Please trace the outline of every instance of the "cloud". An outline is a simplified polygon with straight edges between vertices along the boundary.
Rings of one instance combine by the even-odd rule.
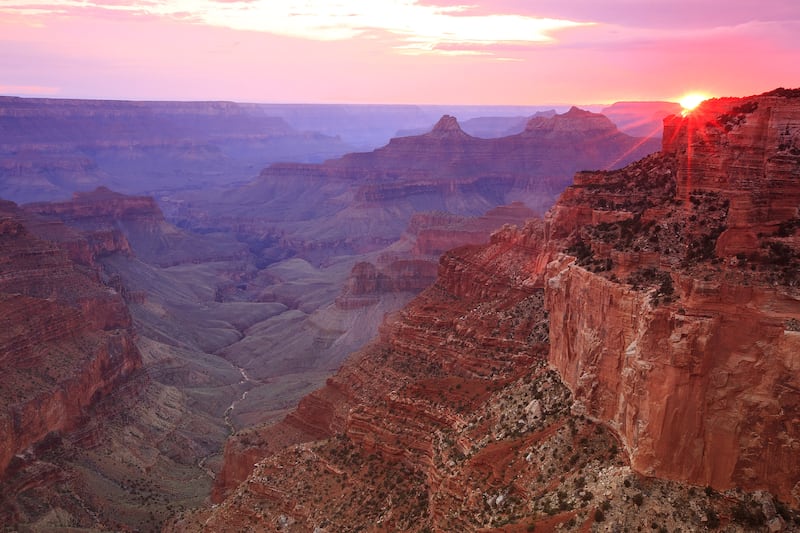
[[[0,84],[0,94],[26,96],[42,96],[55,95],[59,93],[59,88],[46,86],[26,85],[6,85]]]
[[[0,11],[34,15],[49,13],[61,16],[78,16],[86,10],[96,13],[158,16],[195,23],[246,31],[262,32],[297,38],[321,41],[332,41],[361,38],[379,32],[392,35],[396,42],[394,50],[418,53],[445,51],[443,45],[511,42],[533,45],[553,42],[555,33],[564,29],[583,26],[588,24],[555,17],[548,18],[498,12],[475,14],[469,5],[434,6],[421,4],[415,0],[245,0],[97,0],[91,1],[65,0],[48,4],[39,0],[17,0],[9,2],[0,0]]]
[[[733,26],[755,20],[764,21],[776,21],[797,20],[800,16],[796,0],[737,0],[725,3],[723,7],[718,0],[538,0],[534,2],[527,0],[468,0],[470,14],[510,13],[538,17],[555,17],[581,21],[591,20],[600,23],[608,23],[627,27],[650,28],[710,28],[724,26]],[[462,0],[419,0],[420,4],[436,7],[458,6],[466,2]]]

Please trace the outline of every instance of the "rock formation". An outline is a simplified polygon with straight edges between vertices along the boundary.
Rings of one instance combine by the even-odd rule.
[[[237,367],[210,352],[241,338],[240,331],[284,306],[269,303],[227,304],[215,301],[215,285],[235,282],[248,274],[246,248],[232,239],[191,235],[167,223],[152,198],[126,196],[101,188],[92,192],[76,194],[72,201],[16,207],[13,203],[3,203],[2,257],[0,261],[1,355],[8,368],[0,382],[3,393],[1,439],[0,522],[20,530],[40,530],[58,526],[107,530],[154,530],[176,508],[197,506],[209,492],[217,454],[229,431],[226,408],[252,386]]]
[[[120,295],[112,289],[99,283],[94,273],[70,260],[67,253],[52,243],[38,239],[26,227],[26,216],[13,204],[4,201],[0,206],[0,239],[3,251],[0,264],[0,362],[4,370],[0,379],[0,476],[14,462],[23,463],[27,452],[50,435],[73,431],[82,424],[86,409],[123,382],[133,371],[141,366],[141,357],[133,342],[130,316]]]
[[[576,171],[589,168],[615,168],[658,149],[658,143],[624,135],[604,116],[575,109],[560,115],[532,118],[522,133],[501,138],[483,139],[470,136],[463,131],[454,117],[446,115],[426,134],[392,139],[389,144],[372,152],[354,153],[317,165],[285,163],[271,165],[254,181],[223,197],[210,201],[201,198],[175,206],[174,217],[201,231],[246,229],[247,233],[265,235],[265,261],[289,249],[315,264],[323,262],[327,256],[360,254],[384,248],[400,238],[415,213],[438,211],[463,216],[479,216],[498,206],[520,201],[539,214],[549,208]],[[324,230],[320,231],[316,222],[324,218]]]
[[[303,399],[297,410],[276,426],[245,431],[230,440],[214,497],[221,505],[194,515],[178,515],[169,529],[192,530],[199,521],[213,527],[298,531],[366,529],[415,530],[540,529],[590,530],[596,523],[667,530],[726,527],[737,532],[764,526],[775,532],[800,526],[800,475],[798,461],[800,385],[800,298],[797,275],[799,265],[800,100],[798,91],[780,90],[753,98],[711,100],[689,115],[666,120],[663,151],[616,171],[580,173],[544,221],[496,232],[488,245],[463,247],[442,256],[437,283],[386,324],[379,339],[349,359],[325,387]]]
[[[411,243],[411,254],[416,257],[434,257],[438,262],[438,257],[447,250],[467,244],[484,244],[493,232],[505,225],[523,225],[525,221],[535,217],[536,213],[520,202],[514,202],[506,206],[499,206],[478,217],[468,217],[439,212],[431,213],[420,213],[412,216],[408,229],[401,240],[408,239]]]
[[[162,266],[168,266],[193,261],[225,260],[245,256],[246,247],[228,241],[210,238],[200,238],[180,230],[165,220],[163,214],[153,198],[148,196],[129,196],[112,191],[105,187],[99,187],[93,191],[74,194],[70,201],[28,204],[24,207],[27,212],[61,222],[86,234],[93,252],[97,256],[119,251],[134,253],[144,261]],[[44,229],[45,238],[51,238]]]
[[[581,175],[556,208],[550,223],[553,234],[570,235],[575,263],[563,258],[548,266],[548,306],[551,322],[551,361],[589,414],[617,430],[637,471],[721,489],[765,489],[796,506],[800,505],[800,465],[793,459],[800,445],[800,426],[796,417],[800,399],[798,374],[800,295],[798,289],[800,198],[799,99],[780,91],[750,98],[711,100],[686,116],[666,119],[663,154],[614,173]]]
[[[0,196],[20,202],[47,201],[66,198],[75,191],[89,191],[101,185],[139,195],[145,191],[195,188],[200,184],[211,186],[250,178],[254,170],[269,162],[286,160],[319,161],[347,152],[351,148],[339,139],[315,133],[296,131],[282,118],[268,115],[262,106],[229,102],[149,102],[21,98],[0,96]]]

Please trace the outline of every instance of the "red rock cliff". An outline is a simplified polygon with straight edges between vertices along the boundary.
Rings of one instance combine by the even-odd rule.
[[[24,225],[25,217],[12,203],[3,203],[0,208],[0,359],[3,371],[0,381],[0,476],[15,457],[50,434],[73,430],[82,424],[86,408],[115,387],[141,364],[141,357],[133,342],[130,316],[121,297],[113,290],[97,282],[94,273],[71,261],[66,252],[54,244],[34,237]]]
[[[800,327],[800,293],[798,287],[800,207],[800,98],[771,93],[757,97],[709,101],[687,116],[667,119],[663,154],[614,173],[580,175],[550,215],[551,236],[559,236],[573,258],[566,256],[548,265],[547,307],[551,318],[551,361],[588,414],[611,425],[620,435],[637,470],[652,475],[720,488],[766,489],[796,506],[800,505],[800,464],[795,459],[800,448]]]

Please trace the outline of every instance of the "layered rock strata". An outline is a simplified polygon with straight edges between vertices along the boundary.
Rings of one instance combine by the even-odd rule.
[[[289,163],[274,164],[264,169],[257,179],[213,203],[188,202],[176,207],[174,214],[192,227],[210,231],[222,228],[252,235],[265,235],[258,247],[295,253],[315,263],[324,262],[329,256],[360,254],[384,248],[400,238],[415,214],[435,211],[470,217],[479,216],[498,206],[521,200],[536,213],[544,213],[567,184],[575,171],[588,168],[616,168],[658,149],[658,143],[622,134],[606,117],[574,108],[564,114],[532,118],[522,133],[501,138],[484,139],[471,136],[463,131],[454,117],[445,115],[427,134],[392,139],[389,144],[372,152],[354,153],[316,165]],[[323,219],[323,231],[311,222]]]
[[[4,369],[0,382],[0,474],[15,460],[20,461],[27,449],[51,435],[74,430],[82,424],[87,408],[119,385],[141,365],[141,357],[133,342],[130,316],[120,295],[114,290],[98,282],[96,273],[70,260],[67,252],[54,244],[37,238],[26,229],[24,215],[11,202],[0,205],[0,239],[3,251],[0,264],[0,362]]]
[[[88,241],[93,255],[100,257],[120,251],[130,254],[134,253],[144,261],[161,266],[170,266],[187,262],[218,261],[242,258],[246,253],[246,246],[223,239],[215,240],[211,237],[201,238],[183,231],[166,221],[162,212],[152,197],[123,195],[103,187],[99,187],[92,192],[74,193],[72,200],[61,202],[32,203],[24,206],[25,211],[41,217],[36,223],[45,238],[63,240],[62,223],[80,232],[79,241]],[[53,231],[45,227],[41,218],[55,222]]]
[[[800,403],[798,319],[800,315],[797,269],[800,264],[800,247],[797,235],[800,200],[799,98],[780,91],[752,98],[711,100],[687,116],[666,119],[663,155],[638,163],[617,173],[581,175],[561,199],[551,218],[551,234],[569,236],[570,252],[578,261],[564,257],[548,266],[547,306],[551,317],[551,360],[589,415],[608,423],[619,433],[637,470],[652,475],[720,488],[766,489],[796,506],[800,504],[800,468],[794,459],[800,446],[800,426],[796,417]]]

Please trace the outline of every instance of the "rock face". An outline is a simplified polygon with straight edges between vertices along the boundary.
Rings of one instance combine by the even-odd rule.
[[[536,213],[520,202],[515,202],[506,206],[501,206],[491,210],[479,217],[467,217],[444,213],[420,213],[412,216],[407,233],[413,238],[412,255],[417,256],[438,257],[447,250],[466,244],[484,244],[493,232],[505,225],[524,225],[525,221],[535,217]]]
[[[96,281],[96,275],[71,261],[66,252],[53,244],[37,238],[26,229],[25,216],[12,203],[4,202],[0,207],[0,240],[3,244],[0,265],[0,363],[4,369],[0,382],[0,475],[27,450],[50,435],[74,430],[82,424],[86,409],[120,384],[141,364],[141,357],[133,342],[130,317],[120,294]]]
[[[3,205],[3,240],[0,246],[0,352],[5,371],[0,383],[3,400],[0,431],[3,475],[0,479],[0,522],[19,530],[45,530],[55,526],[107,530],[156,530],[174,508],[197,506],[209,493],[218,453],[234,422],[227,408],[254,387],[237,367],[212,353],[244,336],[239,331],[283,308],[280,304],[215,301],[218,288],[241,283],[248,274],[248,257],[238,258],[244,246],[231,239],[220,248],[216,237],[192,236],[167,223],[151,197],[128,197],[103,188],[77,195],[71,201],[52,204]],[[145,258],[171,266],[162,268],[145,262]]]
[[[542,293],[525,276],[529,254],[537,252],[543,242],[541,222],[519,232],[509,230],[495,237],[490,247],[464,247],[443,257],[437,282],[387,325],[378,341],[350,358],[325,387],[305,398],[296,411],[276,426],[242,432],[227,444],[225,466],[218,479],[216,499],[235,488],[244,477],[251,474],[238,497],[227,500],[206,522],[208,527],[280,528],[281,519],[297,531],[313,530],[315,526],[341,530],[376,521],[387,530],[417,530],[427,525],[449,530],[460,527],[471,529],[498,516],[527,515],[518,503],[529,494],[525,481],[540,467],[527,467],[524,458],[531,449],[553,437],[565,423],[565,391],[543,365],[547,328],[541,305]],[[484,509],[480,518],[454,516],[455,510],[485,503],[476,479],[492,478],[492,498],[510,498],[518,502]],[[312,505],[292,503],[306,500],[304,476],[315,476],[314,491],[325,495],[325,501]],[[516,467],[491,464],[496,454],[519,459]],[[552,387],[555,393],[541,403],[533,399],[534,391]],[[193,516],[173,526],[191,531],[196,526]],[[494,440],[513,439],[515,446],[495,446]],[[266,454],[275,454],[270,460],[258,462],[254,473],[252,463]],[[514,483],[514,467],[525,471]],[[394,503],[380,512],[388,497]],[[585,424],[574,435],[590,431]],[[284,471],[288,461],[299,466]],[[468,487],[471,495],[460,494]]]
[[[768,524],[776,530],[800,525],[800,519],[786,506],[800,508],[800,466],[798,462],[800,387],[800,317],[798,215],[780,201],[795,194],[800,179],[800,100],[796,91],[781,91],[747,99],[712,100],[687,117],[667,120],[663,151],[616,171],[580,173],[545,220],[496,232],[487,246],[467,246],[443,255],[437,282],[384,327],[380,339],[351,357],[325,387],[305,398],[296,411],[278,425],[244,432],[228,442],[224,468],[215,492],[218,508],[175,519],[168,530],[191,530],[198,526],[304,531],[313,529],[476,530],[484,527],[593,529],[596,521],[629,528],[646,522],[656,528],[692,530],[723,525],[737,532]],[[725,242],[725,231],[743,228],[746,219],[763,228],[747,251]],[[604,494],[606,503],[585,509],[594,494]],[[619,447],[602,434],[605,425],[619,438]],[[685,483],[709,487],[701,495]],[[599,446],[612,455],[594,455]]]

